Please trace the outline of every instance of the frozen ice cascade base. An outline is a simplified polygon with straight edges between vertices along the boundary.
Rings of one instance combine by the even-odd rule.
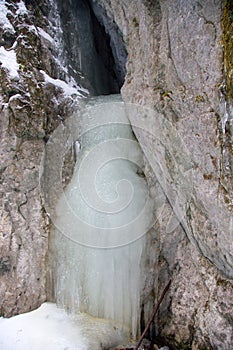
[[[41,307],[34,311],[13,317],[9,319],[0,318],[0,350],[55,350],[88,350],[92,349],[96,350],[109,349],[124,341],[124,334],[112,323],[106,320],[96,319],[85,314],[72,315],[68,315],[63,309],[59,309],[54,303],[44,303]]]

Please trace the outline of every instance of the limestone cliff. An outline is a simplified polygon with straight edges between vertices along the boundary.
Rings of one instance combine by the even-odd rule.
[[[40,1],[39,5],[32,1],[21,2],[11,1],[0,4],[2,9],[0,34],[1,46],[0,56],[1,66],[0,106],[1,114],[1,190],[2,196],[0,250],[1,248],[0,268],[1,282],[0,286],[1,314],[9,316],[36,308],[46,299],[45,285],[46,267],[45,263],[48,246],[48,220],[41,202],[39,186],[39,169],[44,145],[53,130],[69,112],[77,97],[86,95],[85,89],[81,90],[74,81],[70,82],[65,67],[61,66],[62,59],[58,60],[61,54],[59,50],[61,33],[59,27],[59,17],[56,13],[56,7],[46,1]]]
[[[126,101],[138,102],[149,105],[158,110],[158,119],[162,115],[171,121],[188,149],[193,166],[192,178],[193,188],[183,225],[169,234],[166,225],[171,214],[169,206],[158,221],[160,246],[159,269],[159,290],[168,277],[172,277],[173,283],[166,305],[160,313],[158,321],[159,334],[170,342],[176,348],[204,349],[221,348],[228,349],[232,347],[232,293],[233,253],[232,202],[232,115],[230,111],[231,101],[225,99],[229,88],[225,84],[226,75],[230,73],[227,67],[223,68],[223,54],[229,66],[229,57],[226,57],[229,47],[232,10],[228,4],[215,1],[132,1],[129,12],[126,2],[118,1],[92,1],[95,8],[102,7],[109,18],[117,23],[124,36],[128,52],[126,80],[121,92]],[[134,130],[145,152],[155,152],[156,143],[150,143],[139,129]],[[172,178],[175,165],[169,157],[165,167]],[[149,118],[143,123],[148,123],[147,128],[155,131],[158,121]],[[223,13],[228,19],[228,28],[224,28]],[[227,31],[228,38],[224,48],[224,31]],[[131,120],[134,125],[133,115]]]
[[[169,121],[178,134],[188,152],[192,171],[192,189],[185,205],[185,215],[172,231],[168,229],[169,218],[178,216],[174,208],[173,196],[166,192],[167,202],[152,231],[148,257],[148,271],[158,268],[158,276],[156,280],[147,275],[146,287],[141,296],[146,316],[155,297],[168,278],[172,278],[172,286],[156,320],[155,333],[173,349],[230,349],[233,345],[232,331],[233,327],[233,279],[232,162],[232,60],[231,51],[232,7],[230,1],[162,0],[133,0],[129,2],[121,0],[57,1],[12,0],[0,2],[4,9],[0,18],[0,44],[1,77],[0,96],[1,122],[1,189],[2,193],[1,230],[0,284],[1,315],[9,316],[36,308],[46,299],[46,257],[48,246],[49,221],[41,202],[38,179],[40,162],[44,145],[52,131],[79,105],[80,98],[88,95],[88,90],[93,94],[117,92],[126,74],[121,93],[126,102],[139,103],[156,111],[154,119],[149,117],[144,122],[150,130],[155,131],[162,117]],[[75,23],[75,13],[78,2],[84,6],[90,29],[102,33],[100,45],[93,39],[91,58],[100,65],[93,81],[90,74],[92,67],[80,64],[80,58],[78,32],[80,28]],[[156,202],[159,191],[153,163],[147,164],[147,154],[156,153],[156,143],[150,141],[139,129],[135,128],[135,133],[145,153],[146,175]],[[165,159],[158,159],[173,182],[179,182],[182,175],[172,154],[167,154]],[[101,70],[111,77],[97,85]],[[102,52],[102,61],[96,58],[96,47]]]

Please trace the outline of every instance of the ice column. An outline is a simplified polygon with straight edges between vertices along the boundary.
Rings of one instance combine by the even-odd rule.
[[[73,312],[82,311],[96,317],[111,319],[128,328],[132,336],[137,336],[140,314],[140,265],[145,243],[145,234],[150,226],[153,218],[153,206],[149,196],[146,180],[142,173],[143,163],[143,156],[137,141],[134,136],[125,111],[124,105],[119,96],[97,97],[87,105],[78,122],[81,127],[80,137],[77,141],[78,147],[77,159],[72,179],[61,196],[56,206],[56,214],[55,227],[51,233],[50,246],[50,282],[53,286],[55,299],[59,305]]]

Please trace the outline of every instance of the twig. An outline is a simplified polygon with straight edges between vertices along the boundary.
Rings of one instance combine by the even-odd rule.
[[[145,329],[142,334],[135,348],[135,350],[138,350],[151,324],[152,323],[155,316],[161,303],[163,300],[165,295],[169,288],[171,283],[171,278],[165,287],[157,303],[154,308],[153,312],[150,319],[147,324]]]

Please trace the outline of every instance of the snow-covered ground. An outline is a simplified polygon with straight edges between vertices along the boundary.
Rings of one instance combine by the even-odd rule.
[[[0,349],[3,350],[91,350],[99,350],[105,347],[114,347],[124,341],[122,333],[116,325],[103,319],[97,319],[84,314],[80,314],[73,316],[66,313],[63,309],[59,309],[54,303],[45,303],[36,310],[7,319],[0,317]]]

